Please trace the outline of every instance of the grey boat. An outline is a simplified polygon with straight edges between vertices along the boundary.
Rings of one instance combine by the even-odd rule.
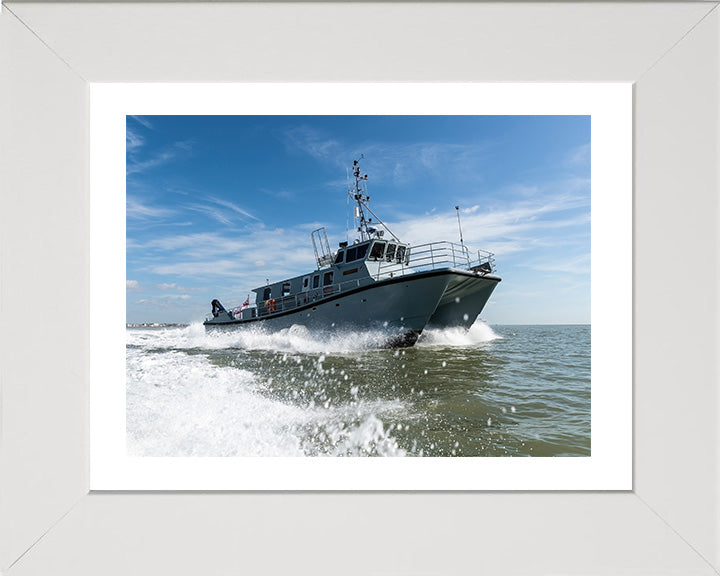
[[[340,241],[338,251],[331,251],[324,227],[311,234],[316,260],[316,269],[308,273],[254,289],[255,303],[228,310],[216,299],[212,301],[212,312],[203,324],[209,329],[231,329],[254,325],[275,331],[301,324],[311,330],[376,330],[384,345],[392,347],[413,346],[425,328],[470,327],[475,321],[501,279],[494,274],[494,254],[480,250],[472,254],[461,238],[460,244],[445,241],[416,245],[404,243],[370,210],[366,187],[367,175],[362,175],[357,160],[353,166],[354,183],[348,193],[355,204],[354,215],[358,238],[352,243]]]

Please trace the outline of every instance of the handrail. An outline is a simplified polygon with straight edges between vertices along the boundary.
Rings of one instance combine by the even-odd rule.
[[[484,274],[495,272],[495,261],[493,253],[481,250],[477,250],[477,258],[472,258],[468,247],[463,244],[457,244],[450,242],[433,242],[411,247],[405,262],[381,262],[375,275],[376,280],[388,276],[404,275],[410,273],[440,269],[453,268],[478,271]]]
[[[328,285],[323,287],[321,292],[318,290],[314,295],[311,291],[307,291],[275,299],[275,313],[292,310],[304,306],[319,302],[332,295],[352,289],[360,287],[362,285],[371,283],[372,279],[367,278],[347,280],[340,283]],[[271,314],[262,302],[261,306],[256,304],[257,316],[267,316]]]

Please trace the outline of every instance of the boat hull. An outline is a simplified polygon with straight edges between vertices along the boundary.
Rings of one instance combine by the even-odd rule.
[[[419,336],[440,303],[453,276],[449,271],[415,274],[385,280],[330,296],[290,311],[282,311],[248,319],[234,319],[228,314],[222,314],[205,322],[207,328],[235,328],[245,326],[259,326],[272,331],[281,330],[296,325],[302,325],[312,330],[334,331],[359,330],[374,330],[386,335],[385,344],[392,347],[412,346]]]
[[[495,288],[500,281],[499,277],[489,274],[484,275],[464,270],[449,270],[449,283],[435,311],[428,321],[427,327],[434,329],[452,327],[463,327],[467,329],[474,323],[486,304]]]

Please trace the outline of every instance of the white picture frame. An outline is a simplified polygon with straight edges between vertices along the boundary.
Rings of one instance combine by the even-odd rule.
[[[3,196],[0,265],[3,436],[0,570],[7,574],[209,572],[239,571],[281,573],[426,574],[464,573],[480,569],[491,573],[716,574],[719,565],[718,520],[717,344],[716,211],[718,120],[717,95],[719,18],[715,2],[617,5],[590,4],[312,5],[302,12],[292,5],[68,5],[9,3],[0,19],[0,74],[12,89],[2,95]],[[282,493],[152,494],[88,493],[88,259],[87,115],[89,82],[179,81],[184,73],[187,81],[271,80],[524,81],[632,81],[635,85],[634,484],[630,493]],[[363,38],[372,30],[374,42],[363,43],[362,66],[342,66],[346,48],[329,50],[312,26],[344,31],[347,6],[355,7]],[[200,64],[232,46],[236,67]],[[51,295],[53,306],[28,320],[28,304]],[[261,37],[247,22],[272,23]],[[453,34],[471,24],[486,34]],[[198,37],[180,36],[176,33],[190,26]],[[420,30],[434,41],[419,44]],[[298,55],[308,61],[305,68],[296,67]],[[245,34],[228,35],[229,25]],[[688,298],[676,297],[690,286]]]

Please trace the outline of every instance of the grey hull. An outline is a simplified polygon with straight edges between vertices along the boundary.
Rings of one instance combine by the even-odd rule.
[[[496,286],[500,282],[500,278],[489,274],[479,275],[472,272],[455,270],[449,272],[449,281],[445,291],[435,311],[430,318],[427,325],[428,328],[463,327],[468,328],[474,323],[486,304]]]
[[[238,320],[227,314],[221,314],[205,323],[206,327],[227,328],[246,326],[259,326],[272,331],[281,330],[296,325],[302,325],[312,330],[376,330],[387,336],[386,344],[392,346],[409,346],[413,345],[440,303],[452,277],[450,271],[409,275],[379,282],[343,293],[336,294],[290,311],[280,311],[254,318]]]

